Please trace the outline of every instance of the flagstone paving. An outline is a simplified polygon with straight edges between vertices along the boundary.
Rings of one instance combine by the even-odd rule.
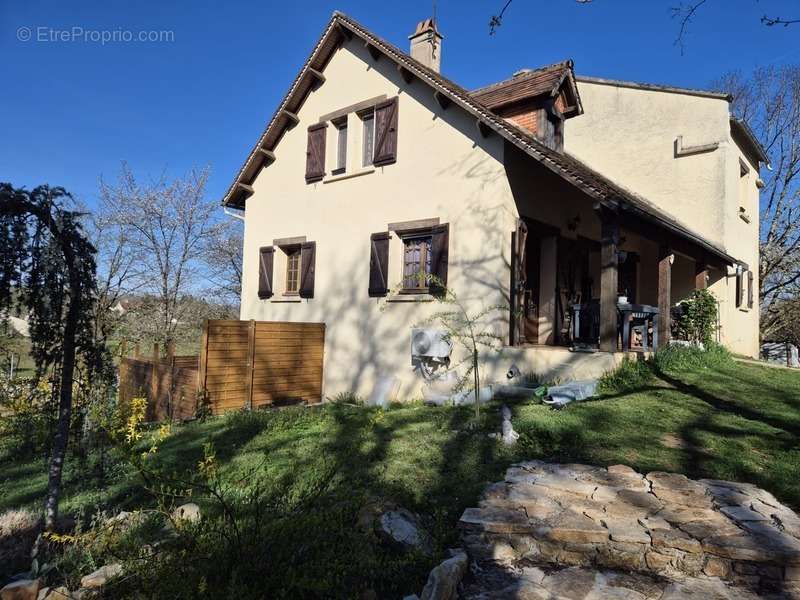
[[[465,509],[459,523],[464,544],[473,563],[473,577],[464,582],[465,598],[576,599],[601,598],[748,598],[767,597],[800,599],[800,518],[768,492],[750,484],[704,479],[694,481],[680,474],[653,472],[643,475],[624,465],[603,467],[530,461],[509,467],[504,480],[488,487],[478,507]]]

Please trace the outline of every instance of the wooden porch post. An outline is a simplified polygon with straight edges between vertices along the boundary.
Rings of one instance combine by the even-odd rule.
[[[615,215],[601,215],[602,222],[601,229],[601,245],[600,336],[599,345],[601,351],[612,352],[617,352],[618,322],[618,262],[619,222]]]
[[[708,280],[708,267],[704,260],[698,258],[695,262],[695,289],[698,290],[707,288]]]
[[[510,289],[509,342],[511,346],[519,346],[524,342],[522,330],[523,317],[522,308],[522,298],[524,295],[524,287],[521,280],[521,261],[522,257],[520,253],[519,242],[520,232],[519,228],[511,233],[511,260]]]
[[[659,311],[658,320],[658,337],[659,345],[667,345],[670,339],[671,323],[671,268],[674,257],[670,248],[666,246],[662,246],[659,251],[658,274],[658,307]]]

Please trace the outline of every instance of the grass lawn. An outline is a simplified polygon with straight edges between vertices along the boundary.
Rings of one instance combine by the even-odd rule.
[[[485,484],[500,479],[505,468],[514,461],[534,458],[605,465],[625,463],[640,471],[662,470],[682,472],[691,477],[710,477],[751,482],[763,487],[794,508],[800,508],[800,373],[740,363],[727,363],[711,367],[698,366],[680,373],[663,374],[630,391],[613,393],[557,411],[538,404],[513,403],[514,426],[521,435],[517,445],[509,449],[485,434],[499,429],[499,404],[490,404],[479,427],[471,426],[472,409],[437,408],[411,405],[385,411],[340,405],[265,413],[237,414],[179,427],[162,445],[155,459],[168,470],[179,472],[194,468],[203,455],[203,445],[212,441],[224,478],[234,486],[246,487],[255,466],[266,482],[298,496],[316,490],[302,517],[287,519],[276,534],[279,540],[266,540],[269,568],[263,570],[261,589],[282,597],[357,597],[365,589],[375,589],[380,597],[398,597],[421,590],[428,570],[458,539],[455,525],[464,508],[474,505]],[[135,475],[122,466],[113,467],[102,481],[92,474],[89,464],[70,459],[62,511],[132,508],[153,502]],[[357,527],[360,506],[375,498],[391,500],[421,515],[435,540],[436,556],[406,555],[386,546]],[[39,507],[47,480],[42,460],[21,461],[0,454],[0,511],[21,506]]]

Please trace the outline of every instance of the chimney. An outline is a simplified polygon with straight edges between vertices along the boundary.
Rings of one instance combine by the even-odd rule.
[[[440,72],[442,37],[438,31],[434,19],[427,19],[417,24],[414,34],[409,36],[410,44],[410,56],[434,71]]]

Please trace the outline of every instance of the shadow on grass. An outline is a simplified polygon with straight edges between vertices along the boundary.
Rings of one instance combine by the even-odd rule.
[[[757,404],[740,409],[746,399],[728,400],[702,382],[666,375],[662,380],[556,411],[526,402],[507,402],[514,412],[513,424],[521,436],[516,446],[506,447],[486,434],[500,429],[499,405],[493,403],[482,409],[482,419],[475,426],[471,407],[445,408],[410,406],[386,411],[342,405],[239,414],[183,426],[162,443],[156,459],[165,469],[179,473],[194,470],[207,442],[213,443],[221,470],[230,486],[245,493],[259,482],[243,479],[254,467],[275,492],[304,502],[302,511],[269,524],[263,539],[254,542],[252,559],[245,562],[219,555],[203,556],[180,577],[190,577],[190,569],[208,569],[208,584],[219,590],[240,581],[243,591],[253,585],[272,597],[354,597],[373,589],[379,597],[399,597],[420,590],[431,567],[458,541],[457,522],[463,509],[475,505],[484,486],[499,479],[512,462],[534,459],[607,465],[622,462],[642,471],[679,470],[690,476],[735,479],[756,483],[795,505],[800,498],[793,474],[800,463],[793,420],[783,421],[775,404],[765,416]],[[421,515],[425,527],[434,537],[434,556],[405,551],[382,541],[371,524],[364,524],[364,506],[391,501]],[[130,473],[103,490],[109,505],[139,506],[154,501]],[[678,435],[686,444],[678,448],[665,448],[660,439],[666,434]],[[37,491],[19,487],[19,492],[33,499]],[[19,474],[30,477],[32,467],[19,467]],[[766,457],[759,471],[759,451]],[[245,523],[257,516],[243,513]],[[75,473],[70,485],[79,484]]]
[[[698,385],[686,382],[665,372],[659,372],[658,375],[683,394],[695,397],[712,406],[715,410],[728,413],[754,421],[764,422],[774,428],[779,429],[795,437],[800,434],[800,425],[794,422],[797,419],[793,416],[788,416],[781,418],[768,414],[764,411],[753,408],[718,397]],[[766,390],[757,388],[753,390],[738,390],[738,393],[755,396],[753,405],[757,407],[757,399],[761,396],[767,394]]]

